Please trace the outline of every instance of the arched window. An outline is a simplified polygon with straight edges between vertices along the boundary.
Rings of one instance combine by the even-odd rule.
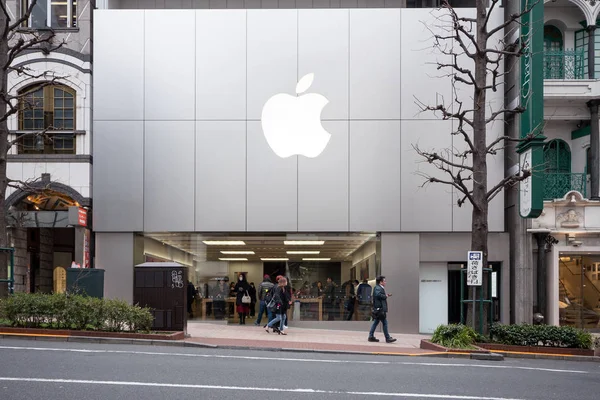
[[[560,139],[553,139],[544,145],[544,155],[545,171],[548,173],[562,173],[571,174],[571,154],[570,149],[567,143]]]
[[[75,90],[63,85],[37,85],[23,89],[20,93],[19,128],[22,139],[19,143],[19,153],[53,154],[51,153],[73,154],[75,149],[75,138],[73,132],[76,126],[75,115]],[[43,136],[35,133],[42,131],[46,131]]]
[[[563,45],[563,36],[561,31],[554,25],[544,25],[544,79],[565,79]]]

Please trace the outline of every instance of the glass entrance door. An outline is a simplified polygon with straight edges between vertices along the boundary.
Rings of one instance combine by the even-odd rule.
[[[561,254],[559,260],[559,317],[560,325],[572,326],[584,329],[600,330],[600,255]]]

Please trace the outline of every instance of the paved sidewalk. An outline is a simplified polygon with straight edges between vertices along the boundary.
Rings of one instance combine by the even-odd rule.
[[[378,343],[367,342],[368,332],[318,329],[313,329],[290,327],[285,336],[266,332],[264,328],[255,326],[251,324],[241,326],[237,324],[230,325],[205,322],[188,322],[187,332],[191,337],[185,340],[189,342],[228,347],[259,348],[263,349],[284,350],[294,349],[306,351],[323,351],[413,355],[419,355],[438,354],[429,350],[423,350],[419,348],[421,339],[429,337],[424,335],[392,334],[398,340],[390,344],[386,343],[382,333],[375,334],[382,341]]]

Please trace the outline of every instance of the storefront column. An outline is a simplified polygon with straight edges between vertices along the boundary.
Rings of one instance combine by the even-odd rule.
[[[587,105],[590,111],[590,138],[591,160],[590,170],[589,172],[591,176],[591,192],[586,196],[593,200],[600,200],[600,127],[599,122],[598,107],[600,103],[599,99],[588,101]]]
[[[546,283],[547,279],[546,277],[547,273],[546,256],[546,240],[550,234],[543,232],[533,233],[537,241],[537,312],[541,313],[544,317],[544,322],[547,322],[547,312]]]
[[[390,332],[407,333],[419,333],[419,288],[420,240],[419,234],[390,233],[381,233],[381,274],[385,276],[387,281],[386,291],[394,296],[388,298],[389,311],[388,316],[388,321]]]
[[[133,302],[134,249],[134,234],[130,232],[128,233],[95,233],[95,267],[100,268],[105,270],[104,293],[104,298],[110,298],[121,299],[131,303]]]

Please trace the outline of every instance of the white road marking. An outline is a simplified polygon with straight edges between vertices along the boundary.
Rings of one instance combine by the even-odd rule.
[[[63,379],[28,378],[14,377],[0,377],[0,381],[31,382],[61,384],[75,384],[125,386],[158,387],[169,388],[201,389],[214,390],[251,391],[264,392],[280,392],[341,395],[398,397],[443,399],[464,400],[525,400],[513,398],[458,395],[416,393],[399,393],[365,392],[339,391],[305,388],[287,389],[283,388],[263,387],[228,386],[212,385],[186,384],[159,383],[155,382],[117,381],[85,380]]]
[[[4,346],[0,346],[0,350],[4,349],[9,350],[51,351],[81,353],[114,354],[146,355],[153,356],[171,356],[205,358],[238,359],[260,361],[283,361],[306,362],[323,363],[346,364],[369,364],[392,365],[411,365],[416,366],[449,367],[482,368],[497,369],[516,369],[547,372],[585,374],[589,373],[588,371],[578,370],[556,369],[506,365],[451,363],[413,362],[379,361],[353,360],[313,359],[273,357],[243,356],[207,354],[172,353],[116,350],[86,349],[56,348],[34,347]]]

